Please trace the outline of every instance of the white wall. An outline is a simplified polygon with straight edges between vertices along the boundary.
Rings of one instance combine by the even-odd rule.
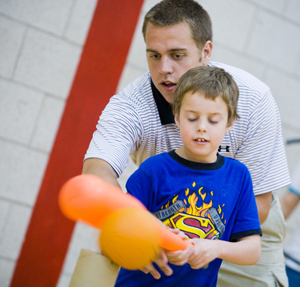
[[[20,250],[33,207],[52,146],[63,109],[75,72],[95,6],[97,0],[0,0],[0,286],[8,287]],[[296,137],[300,138],[300,11],[300,2],[296,0],[203,0],[199,1],[211,15],[214,32],[214,41],[213,60],[237,66],[251,72],[269,85],[278,104],[282,119],[284,139],[288,139]],[[158,1],[154,0],[146,0],[119,87],[119,90],[132,80],[147,71],[144,42],[141,33],[142,15]],[[97,250],[97,231],[82,224],[77,224],[58,286],[67,286],[74,268],[81,247]],[[289,165],[291,170],[300,156],[300,144],[286,147]],[[135,167],[131,163],[120,180],[121,186]],[[289,234],[293,227],[293,217],[288,226]]]

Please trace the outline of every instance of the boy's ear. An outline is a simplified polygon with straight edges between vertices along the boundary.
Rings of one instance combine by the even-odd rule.
[[[179,128],[179,123],[178,114],[176,113],[175,112],[174,117],[175,123],[178,128]]]
[[[234,123],[234,121],[233,119],[231,123],[229,123],[229,125],[225,128],[225,132],[226,134],[230,132],[233,127]]]

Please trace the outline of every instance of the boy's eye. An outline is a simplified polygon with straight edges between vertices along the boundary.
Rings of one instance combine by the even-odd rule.
[[[217,124],[218,122],[218,120],[209,120],[209,122],[213,124]]]
[[[198,119],[196,118],[188,118],[189,121],[192,122],[196,121]]]

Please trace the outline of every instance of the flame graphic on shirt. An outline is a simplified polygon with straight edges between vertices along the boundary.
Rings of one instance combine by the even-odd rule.
[[[223,206],[218,205],[217,209],[213,207],[213,191],[210,191],[211,198],[209,202],[205,202],[206,197],[208,196],[208,192],[203,192],[203,187],[200,187],[198,190],[191,192],[188,187],[185,191],[185,195],[184,202],[185,206],[174,212],[172,216],[164,220],[163,219],[164,224],[172,228],[178,228],[184,232],[189,238],[200,238],[215,239],[221,237],[225,229],[224,223],[221,221],[224,217],[224,212],[221,216]],[[171,201],[171,207],[170,205],[170,201],[160,209],[163,210],[170,209],[174,205],[175,205],[178,199],[178,194]],[[197,184],[193,181],[192,187],[194,188]]]

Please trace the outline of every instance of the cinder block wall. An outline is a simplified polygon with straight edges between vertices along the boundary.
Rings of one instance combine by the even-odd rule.
[[[0,228],[0,286],[8,287],[10,282],[44,172],[64,107],[72,82],[97,0],[0,0]],[[300,137],[300,2],[296,0],[226,0],[199,1],[212,17],[214,36],[214,47],[212,59],[236,66],[251,72],[270,86],[281,113],[284,139]],[[145,0],[128,59],[119,86],[119,90],[132,80],[147,71],[144,42],[141,33],[142,17],[158,0]],[[81,248],[97,249],[97,231],[82,224],[77,224],[57,287],[67,286],[75,266],[78,255]],[[286,147],[289,165],[291,170],[300,156],[300,144]],[[131,163],[119,181],[123,187],[127,178],[135,168]],[[288,236],[293,230],[295,215],[288,223]],[[283,194],[284,190],[280,190],[279,195]]]

